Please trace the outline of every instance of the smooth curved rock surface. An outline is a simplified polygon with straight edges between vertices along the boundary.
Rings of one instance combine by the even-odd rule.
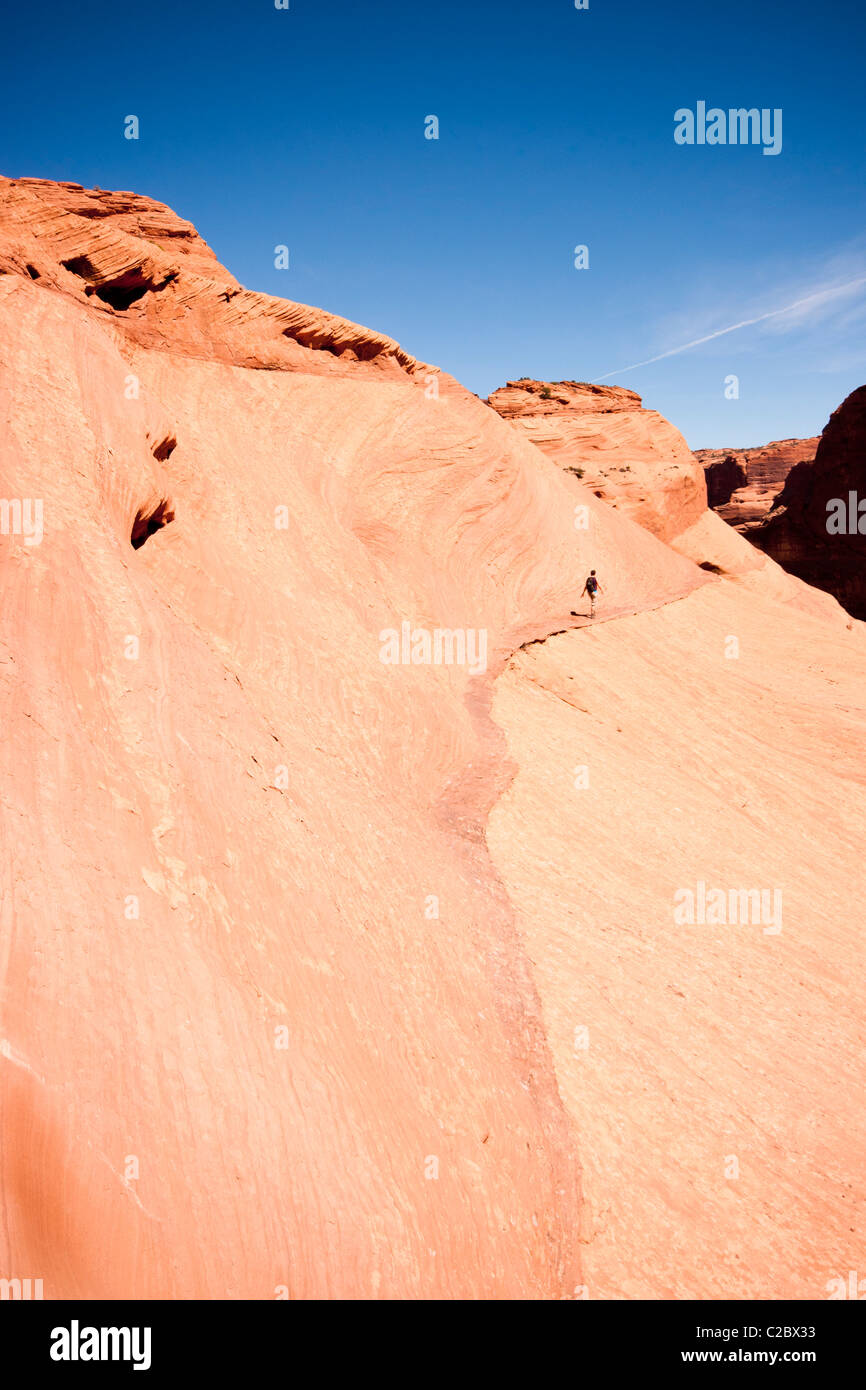
[[[862,978],[857,969],[866,651],[862,625],[779,569],[701,507],[671,547],[615,509],[446,375],[414,363],[391,340],[312,309],[254,294],[242,301],[190,226],[148,199],[21,180],[0,184],[0,445],[7,499],[42,503],[40,540],[9,523],[0,541],[4,602],[0,644],[2,864],[0,1032],[0,1276],[43,1278],[46,1298],[322,1298],[823,1297],[827,1279],[856,1266],[862,1246]],[[716,879],[784,889],[784,932],[674,927],[670,896],[679,883]],[[483,664],[384,664],[382,633],[409,625],[487,633]],[[663,467],[652,525],[679,526],[696,508]],[[590,566],[604,581],[599,621],[590,628],[579,595]],[[621,396],[608,421],[628,449],[637,438],[617,417],[644,415]],[[112,293],[135,268],[153,284],[127,304]],[[575,1029],[586,1025],[590,1052],[575,1059]]]
[[[866,772],[866,652],[862,626],[794,608],[767,588],[769,572],[719,582],[652,613],[553,638],[517,654],[498,682],[492,717],[503,727],[518,775],[491,812],[488,844],[512,899],[533,964],[561,1093],[581,1138],[583,1277],[591,1298],[734,1299],[827,1299],[832,1282],[854,1267],[864,1234],[862,1176],[866,1131],[860,1096],[866,1081],[857,860]],[[779,890],[781,930],[776,936],[754,922],[676,924],[675,893],[713,887]]]
[[[510,776],[501,733],[489,717],[492,676],[521,644],[566,626],[591,562],[610,573],[610,604],[629,612],[691,591],[708,577],[565,476],[472,395],[437,373],[438,400],[391,342],[355,329],[352,342],[385,344],[371,361],[346,361],[281,338],[280,324],[310,322],[339,340],[344,321],[262,296],[220,301],[225,272],[184,269],[182,244],[201,269],[210,254],[166,211],[132,198],[19,182],[1,188],[0,369],[4,477],[10,496],[43,505],[44,537],[2,536],[3,865],[2,1272],[38,1271],[48,1297],[265,1297],[284,1286],[292,1297],[562,1297],[580,1285],[580,1145],[559,1099],[529,961],[483,838],[487,814]],[[486,631],[486,667],[382,664],[382,633],[402,626]],[[122,310],[102,302],[60,262],[86,256],[94,286],[136,264],[176,278]],[[280,369],[254,370],[279,350]]]

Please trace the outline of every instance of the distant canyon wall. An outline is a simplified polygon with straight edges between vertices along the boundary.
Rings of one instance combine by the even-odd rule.
[[[804,460],[791,469],[774,506],[759,525],[748,530],[748,539],[790,572],[810,584],[833,594],[854,618],[866,618],[866,386],[861,386],[847,397],[831,417],[821,437],[814,460]]]
[[[773,505],[791,469],[801,461],[814,459],[820,436],[806,439],[787,439],[748,449],[701,449],[693,452],[705,471],[709,506],[731,525],[742,530],[764,518]]]

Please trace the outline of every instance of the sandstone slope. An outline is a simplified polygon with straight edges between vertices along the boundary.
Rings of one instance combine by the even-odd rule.
[[[822,1297],[826,1279],[855,1266],[862,1243],[862,986],[858,975],[859,845],[850,828],[863,797],[864,630],[705,511],[702,480],[678,453],[670,465],[638,404],[594,411],[591,452],[618,469],[637,450],[648,501],[615,509],[497,413],[384,337],[310,308],[240,291],[188,225],[148,198],[10,180],[0,187],[0,410],[4,496],[44,503],[41,544],[15,533],[0,536],[3,868],[0,1081],[0,1274],[44,1277],[46,1297],[630,1297]],[[678,927],[671,895],[698,880],[782,889],[784,929]],[[487,633],[484,665],[383,664],[381,634],[403,623]],[[578,596],[590,565],[604,578],[603,620],[589,629]],[[652,456],[661,460],[658,501],[651,503]],[[677,540],[676,551],[622,512]]]
[[[560,1089],[581,1138],[584,1280],[592,1298],[827,1298],[831,1282],[856,1267],[865,1232],[862,1183],[866,1129],[861,1101],[866,1075],[858,864],[866,774],[866,654],[861,629],[807,614],[755,587],[726,579],[660,611],[553,638],[518,654],[498,682],[492,717],[503,727],[519,773],[491,813],[488,842],[511,897],[533,961]],[[678,924],[673,913],[678,891],[714,888],[779,892],[781,932],[760,921]]]
[[[557,1297],[579,1286],[579,1142],[559,1097],[529,961],[484,842],[486,815],[509,778],[501,734],[488,716],[492,677],[520,644],[564,627],[591,561],[611,572],[610,604],[622,612],[655,606],[708,583],[707,576],[565,476],[480,402],[441,374],[424,373],[390,340],[296,304],[220,292],[229,279],[181,220],[147,200],[22,181],[3,186],[0,280],[0,407],[4,496],[41,502],[45,515],[41,544],[15,533],[2,536],[3,868],[2,1110],[4,1214],[0,1270],[44,1276],[46,1297],[301,1297]],[[487,668],[383,664],[381,633],[402,624],[487,632]],[[149,286],[134,300],[100,297],[136,269]],[[283,335],[303,324],[319,345]]]
[[[625,388],[574,382],[541,382],[523,378],[493,392],[488,403],[570,475],[577,477],[616,510],[621,511],[708,571],[719,574],[837,624],[849,621],[834,599],[794,577],[742,538],[749,530],[730,527],[708,504],[707,488],[713,485],[709,472],[705,484],[697,457],[691,454],[681,434],[656,411],[643,409],[639,395]],[[743,466],[731,461],[737,471]]]
[[[552,638],[516,653],[497,683],[492,716],[504,730],[518,774],[491,812],[487,838],[532,957],[561,1094],[582,1135],[583,1266],[588,1296],[602,1298],[824,1298],[851,1262],[865,1230],[860,1173],[866,1153],[866,1129],[855,1098],[866,1082],[862,985],[851,988],[860,916],[854,867],[864,786],[866,644],[863,631],[831,596],[805,584],[754,547],[712,510],[704,510],[669,542],[718,577],[718,583],[658,611]],[[779,893],[781,930],[750,922],[678,925],[673,910],[677,892],[700,884]],[[598,435],[608,449],[606,479],[616,478],[620,440],[599,411]],[[569,467],[577,456],[565,447],[556,460]]]

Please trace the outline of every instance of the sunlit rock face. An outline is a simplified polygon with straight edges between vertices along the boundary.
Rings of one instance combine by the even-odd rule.
[[[790,471],[797,463],[814,459],[820,436],[806,439],[786,439],[753,449],[701,449],[695,451],[695,456],[705,469],[709,505],[728,523],[747,534],[750,527],[764,518],[774,504]]]
[[[697,521],[707,506],[704,473],[679,432],[656,411],[642,408],[641,397],[631,390],[579,382],[542,382],[523,378],[493,392],[488,403],[562,468],[576,476],[599,497],[664,540],[672,539]]]
[[[2,865],[0,1033],[0,1278],[42,1279],[45,1298],[350,1298],[817,1297],[863,1250],[850,1193],[863,1143],[858,808],[862,782],[864,633],[832,600],[787,575],[704,508],[703,485],[627,392],[584,414],[607,467],[640,469],[646,501],[587,482],[444,374],[409,357],[391,338],[312,308],[242,290],[188,223],[150,199],[26,179],[0,181],[0,570],[4,599],[0,643]],[[678,920],[675,895],[699,887],[782,891],[781,928]],[[580,591],[591,566],[603,582],[594,626]]]

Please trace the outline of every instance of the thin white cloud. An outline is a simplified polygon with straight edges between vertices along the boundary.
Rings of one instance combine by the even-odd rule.
[[[594,382],[601,382],[612,376],[621,376],[626,373],[687,351],[718,338],[739,330],[794,311],[810,305],[813,310],[821,307],[833,299],[848,293],[866,283],[866,274],[841,285],[830,287],[800,298],[785,306],[739,322],[642,361],[594,378]]]

